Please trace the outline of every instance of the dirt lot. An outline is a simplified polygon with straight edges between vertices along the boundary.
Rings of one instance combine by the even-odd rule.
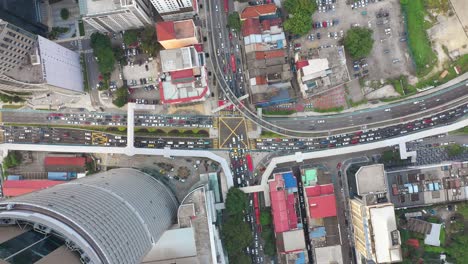
[[[457,53],[461,55],[468,53],[468,39],[466,31],[468,31],[468,19],[466,15],[468,12],[468,2],[465,0],[452,0],[455,10],[456,15],[449,16],[445,15],[441,15],[437,16],[437,23],[432,28],[428,30],[428,35],[433,43],[433,47],[436,51],[439,63],[439,71],[443,63],[449,59],[449,58],[443,48],[445,46],[449,54],[457,55]],[[465,22],[465,26],[461,24]]]
[[[368,66],[368,73],[369,79],[383,79],[395,77],[404,74],[408,75],[410,71],[409,55],[407,51],[406,42],[400,42],[400,36],[404,30],[402,20],[399,0],[389,0],[372,3],[365,7],[353,9],[343,0],[338,0],[336,6],[336,12],[316,13],[313,16],[313,20],[318,22],[329,21],[335,19],[339,19],[339,23],[326,28],[313,29],[311,33],[315,34],[315,41],[304,40],[311,42],[310,46],[321,47],[319,46],[337,45],[341,38],[341,31],[345,32],[353,25],[358,25],[364,27],[370,27],[374,32],[375,43],[371,55],[367,60]],[[390,15],[386,18],[389,22],[384,22],[382,18],[377,19],[376,14],[381,10],[387,11]],[[352,79],[357,72],[354,72],[352,66],[353,62],[348,58],[348,69]],[[330,31],[332,34],[337,33],[337,40],[333,37],[328,37]],[[390,28],[391,34],[387,35],[384,30]],[[317,40],[316,34],[321,33],[321,39]],[[384,54],[384,50],[390,51]],[[398,60],[398,62],[392,63],[394,60]]]

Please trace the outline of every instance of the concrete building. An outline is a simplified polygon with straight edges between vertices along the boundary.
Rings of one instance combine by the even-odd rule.
[[[160,16],[166,21],[171,21],[187,19],[193,18],[194,15],[198,13],[198,0],[150,0],[153,5],[156,9]]]
[[[277,7],[275,4],[271,3],[269,4],[261,5],[249,6],[245,8],[244,9],[240,14],[240,18],[242,22],[243,21],[250,18],[260,18],[268,16],[273,16],[277,14]]]
[[[401,241],[400,234],[397,227],[394,209],[394,205],[388,202],[385,174],[382,163],[361,167],[356,174],[356,194],[350,201],[350,208],[354,235],[355,247],[358,254],[358,260],[362,257],[375,263],[394,263],[403,261],[401,246]]]
[[[156,31],[157,39],[162,46],[166,49],[174,49],[199,44],[200,39],[198,29],[194,24],[193,20],[189,19],[190,20],[174,21],[160,22],[156,23]]]
[[[64,245],[81,259],[82,263],[140,263],[144,258],[158,242],[164,233],[168,229],[175,223],[178,203],[173,193],[159,181],[148,175],[133,169],[115,169],[87,177],[0,202],[0,231],[20,227],[27,233],[26,237],[19,235],[13,238],[23,245],[19,250],[32,256],[37,261],[41,260],[45,263],[53,263],[46,260],[50,252],[59,246]],[[54,241],[52,248],[42,251],[39,257],[34,248],[36,233],[43,240],[41,244],[47,243],[50,239]],[[57,263],[76,263],[76,258],[70,258]],[[8,259],[16,251],[3,258]],[[0,236],[0,241],[5,242]]]
[[[84,86],[79,54],[49,40],[40,36],[35,35],[4,21],[0,21],[0,60],[2,63],[0,66],[0,89],[5,91],[26,92],[38,92],[59,91],[73,94],[84,93]]]
[[[210,92],[208,84],[208,76],[205,64],[205,58],[202,46],[199,44],[193,46],[176,49],[164,50],[160,51],[161,70],[162,74],[159,91],[162,104],[175,104],[196,102],[203,101],[209,96]]]
[[[131,29],[140,28],[152,24],[153,20],[152,8],[151,3],[147,0],[79,0],[80,13],[82,16],[84,21],[100,32],[116,32]]]
[[[296,62],[297,75],[298,81],[303,98],[306,98],[313,94],[313,89],[321,86],[328,85],[331,81],[327,78],[332,72],[329,65],[328,59],[317,59],[303,60]]]

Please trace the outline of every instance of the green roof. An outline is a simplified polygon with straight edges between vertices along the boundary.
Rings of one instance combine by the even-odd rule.
[[[305,177],[303,174],[302,179],[302,180],[305,186],[309,186],[313,183],[316,183],[317,181],[317,169],[309,169],[305,170]]]

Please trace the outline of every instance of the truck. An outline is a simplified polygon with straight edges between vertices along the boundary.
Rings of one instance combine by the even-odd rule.
[[[77,178],[77,174],[74,172],[48,172],[48,180],[61,181],[69,181],[69,180]]]

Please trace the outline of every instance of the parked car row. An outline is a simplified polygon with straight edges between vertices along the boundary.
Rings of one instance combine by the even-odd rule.
[[[60,123],[72,125],[99,125],[122,126],[127,126],[127,119],[125,115],[119,115],[88,113],[83,113],[79,114],[75,113],[51,113],[45,118],[53,123]]]

